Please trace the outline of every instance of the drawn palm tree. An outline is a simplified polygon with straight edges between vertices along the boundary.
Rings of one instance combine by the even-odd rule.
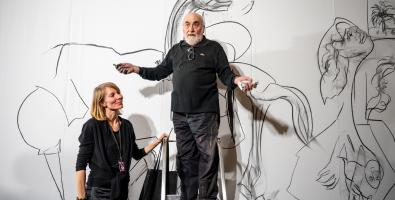
[[[395,8],[390,4],[386,4],[388,3],[384,1],[380,1],[378,4],[374,4],[371,8],[372,8],[371,20],[372,24],[376,27],[380,27],[381,25],[381,30],[384,34],[387,28],[387,22],[391,21],[392,19],[395,23],[395,13],[394,15]]]

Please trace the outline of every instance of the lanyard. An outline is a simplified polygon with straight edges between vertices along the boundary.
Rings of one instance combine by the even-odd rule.
[[[124,172],[126,171],[124,161],[123,163],[122,152],[122,141],[121,132],[121,128],[119,128],[118,134],[119,140],[119,144],[116,137],[111,127],[110,128],[112,136],[113,139],[116,144],[119,154],[119,155],[118,165],[120,172]]]

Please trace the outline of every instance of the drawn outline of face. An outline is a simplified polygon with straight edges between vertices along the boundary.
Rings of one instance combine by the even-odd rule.
[[[105,93],[103,102],[103,106],[106,110],[110,110],[115,111],[119,110],[123,108],[123,96],[120,92],[119,94],[116,89],[110,87],[106,87],[105,89]]]
[[[387,105],[385,112],[381,113],[379,118],[383,120],[388,125],[390,130],[393,131],[395,131],[394,115],[393,113],[395,113],[395,103],[392,101],[390,101]],[[386,75],[385,79],[386,79],[385,87],[384,90],[385,92],[389,97],[394,98],[395,96],[395,72],[391,72],[390,74]]]
[[[370,187],[377,189],[382,180],[382,171],[378,161],[374,160],[371,160],[366,164],[365,169],[365,178]]]
[[[344,57],[349,58],[353,57],[369,52],[372,48],[373,44],[369,36],[362,30],[355,26],[351,26],[353,27],[346,28],[342,37],[343,39],[342,41],[334,42],[334,48],[339,50],[340,55]]]
[[[378,161],[374,159],[370,159],[367,163],[357,163],[357,165],[351,165],[351,170],[348,177],[351,182],[351,185],[347,187],[350,189],[351,195],[355,199],[364,199],[367,197],[369,198],[376,193],[379,186],[382,180],[383,175],[382,170]],[[370,155],[365,155],[368,156]]]
[[[188,44],[192,45],[192,46],[198,43],[201,39],[203,35],[204,30],[202,18],[199,15],[195,13],[189,13],[184,19],[183,29],[184,37]]]

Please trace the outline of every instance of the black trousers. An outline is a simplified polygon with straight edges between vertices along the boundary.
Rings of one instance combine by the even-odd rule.
[[[213,199],[217,199],[218,191],[217,181],[219,160],[216,140],[217,140],[219,124],[219,117],[217,113],[203,113],[193,114],[173,113],[173,122],[176,135],[177,153],[177,169],[181,182],[181,200],[196,200],[198,195],[200,200]]]
[[[108,188],[96,187],[87,186],[86,190],[86,194],[87,200],[110,200],[111,189]]]
[[[109,188],[101,187],[87,186],[86,189],[86,194],[87,200],[111,200],[111,194],[112,190]],[[127,190],[123,192],[119,198],[116,199],[118,200],[127,200],[128,198],[128,192]]]

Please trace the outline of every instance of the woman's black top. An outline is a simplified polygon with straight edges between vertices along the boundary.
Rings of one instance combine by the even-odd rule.
[[[127,179],[121,184],[128,184],[129,176],[129,170],[131,162],[131,158],[138,160],[146,155],[144,149],[139,149],[135,141],[135,136],[132,124],[127,120],[120,117],[121,123],[120,132],[118,132],[121,142],[121,153],[126,169],[126,173],[120,173],[119,170],[118,161],[120,160],[119,149],[114,139],[113,133],[110,126],[107,121],[100,121],[93,118],[89,119],[83,126],[81,134],[79,138],[80,145],[76,163],[76,171],[85,170],[88,164],[91,170],[88,177],[87,185],[95,187],[102,187],[114,189],[114,179],[119,179],[118,175],[121,174],[123,179]]]

